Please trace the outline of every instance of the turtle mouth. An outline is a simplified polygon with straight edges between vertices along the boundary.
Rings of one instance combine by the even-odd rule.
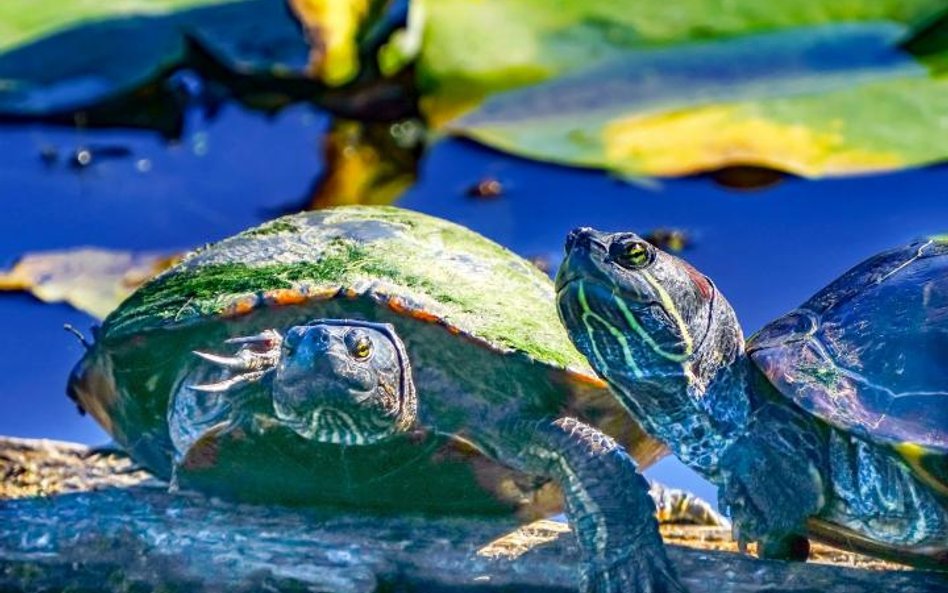
[[[616,305],[617,300],[621,298],[617,293],[615,286],[594,278],[586,276],[576,276],[558,286],[556,293],[556,303],[562,319],[568,324],[584,325],[592,319],[600,323],[605,322],[609,327],[620,328],[624,331],[626,327],[621,318],[621,314]],[[636,311],[643,305],[635,302],[629,304],[629,309]]]
[[[558,296],[570,288],[570,286],[583,280],[582,275],[577,274],[564,277],[558,276],[555,283],[555,291]]]
[[[287,418],[278,416],[287,426],[302,437],[322,443],[338,445],[359,445],[368,443],[369,441],[364,432],[348,413],[338,409],[326,406],[322,406],[315,409],[304,418]]]

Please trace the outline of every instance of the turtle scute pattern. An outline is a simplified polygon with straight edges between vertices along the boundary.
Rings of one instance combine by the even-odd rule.
[[[885,252],[862,262],[815,295],[800,308],[766,326],[748,342],[748,352],[777,388],[799,405],[833,425],[871,441],[902,447],[919,447],[942,456],[948,455],[948,239],[940,236]]]

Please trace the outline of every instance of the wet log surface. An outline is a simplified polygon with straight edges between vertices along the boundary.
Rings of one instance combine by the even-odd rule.
[[[108,457],[84,458],[84,447],[62,443],[0,438],[0,591],[322,591],[336,593],[390,591],[458,592],[479,591],[575,591],[578,555],[573,538],[563,524],[543,520],[523,527],[498,519],[376,516],[234,504],[191,493],[168,493],[164,485],[141,472],[130,472],[127,460]],[[691,593],[798,592],[859,593],[863,592],[942,593],[948,590],[947,575],[911,570],[882,570],[886,565],[821,547],[817,558],[836,565],[770,563],[721,550],[732,546],[726,533],[712,528],[665,526],[664,532],[671,545],[670,554]]]

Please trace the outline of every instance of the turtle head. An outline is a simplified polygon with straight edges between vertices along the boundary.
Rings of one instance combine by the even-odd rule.
[[[304,325],[290,327],[284,334],[269,329],[257,335],[230,339],[228,343],[242,345],[235,356],[227,356],[195,351],[196,355],[218,367],[231,371],[231,376],[213,383],[189,386],[190,390],[214,394],[234,390],[240,386],[268,379],[273,410],[277,419],[303,437],[317,442],[347,445],[372,444],[396,433],[410,430],[415,423],[417,402],[407,351],[391,325],[346,319],[320,319]]]
[[[612,383],[636,384],[636,392],[653,391],[680,394],[683,381],[689,395],[701,395],[722,366],[733,360],[743,348],[743,336],[730,305],[718,293],[712,282],[686,262],[660,250],[633,233],[603,233],[586,227],[571,231],[566,243],[566,258],[556,279],[558,310],[574,343],[601,375]]]
[[[350,445],[375,443],[394,433],[408,431],[414,424],[416,413],[416,396],[406,349],[391,325],[354,320],[318,320],[306,325],[291,327],[283,337],[279,360],[274,370],[272,390],[273,405],[277,418],[302,436],[319,442]]]

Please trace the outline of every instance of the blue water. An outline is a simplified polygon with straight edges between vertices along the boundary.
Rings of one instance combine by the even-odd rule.
[[[878,251],[928,234],[948,231],[948,167],[938,167],[886,175],[815,182],[791,179],[765,191],[742,193],[724,189],[703,178],[665,181],[650,187],[623,183],[601,173],[551,166],[508,157],[463,141],[444,141],[433,148],[424,161],[420,180],[398,204],[458,221],[524,254],[559,261],[563,236],[576,225],[645,231],[658,227],[681,227],[695,234],[695,246],[684,256],[711,277],[734,305],[748,334],[796,305],[852,265]],[[318,140],[328,120],[305,107],[293,108],[272,119],[229,106],[211,123],[193,115],[182,142],[170,146],[149,132],[85,131],[37,126],[0,127],[0,193],[5,213],[0,219],[0,261],[7,265],[23,252],[88,245],[145,250],[176,250],[219,239],[273,216],[274,212],[301,202],[321,166]],[[100,443],[108,439],[89,417],[80,417],[62,392],[67,375],[82,347],[61,329],[64,322],[86,330],[94,320],[63,305],[42,305],[25,295],[0,296],[0,318],[6,333],[0,341],[0,434]],[[648,472],[651,476],[714,499],[713,488],[673,460],[665,460]],[[73,149],[86,144],[126,146],[132,155],[94,161],[90,168],[72,169],[65,161]],[[501,179],[506,193],[490,201],[469,198],[466,189],[487,175]],[[60,159],[49,166],[38,155],[43,150],[58,149]]]

